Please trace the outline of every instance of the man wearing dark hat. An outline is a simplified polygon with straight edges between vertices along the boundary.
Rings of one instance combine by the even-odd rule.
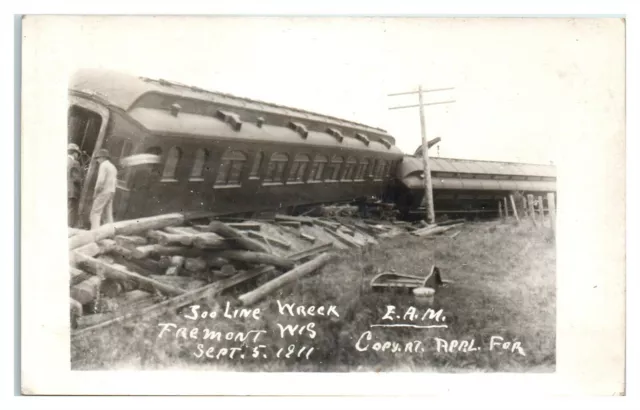
[[[117,171],[116,167],[110,162],[109,153],[106,149],[101,149],[95,154],[94,159],[99,165],[98,174],[95,187],[92,208],[90,214],[91,229],[97,229],[103,220],[106,224],[113,223],[113,199],[116,191]]]
[[[69,226],[74,227],[77,221],[78,206],[81,188],[83,172],[79,162],[79,158],[81,153],[79,147],[75,144],[72,143],[68,145],[68,222]]]

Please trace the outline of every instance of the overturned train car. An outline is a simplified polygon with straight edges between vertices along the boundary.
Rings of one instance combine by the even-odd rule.
[[[83,152],[85,175],[79,206],[78,226],[87,226],[97,171],[96,163],[89,160],[98,149],[105,148],[110,152],[112,162],[119,168],[117,190],[114,202],[114,215],[117,220],[164,213],[189,211],[224,214],[280,209],[286,212],[297,206],[383,196],[389,190],[403,156],[392,137],[381,129],[301,110],[210,91],[163,80],[156,80],[103,70],[82,70],[71,79],[68,114],[69,142],[77,144]],[[144,156],[159,159],[154,163],[146,163]]]
[[[556,171],[554,165],[531,164],[430,157],[429,162],[431,171],[433,199],[436,216],[443,215],[461,217],[471,216],[478,217],[494,217],[498,215],[498,205],[505,196],[515,192],[525,195],[532,194],[537,198],[551,192],[556,193]],[[422,157],[405,156],[396,171],[396,182],[392,190],[392,198],[405,220],[423,216],[425,195]]]

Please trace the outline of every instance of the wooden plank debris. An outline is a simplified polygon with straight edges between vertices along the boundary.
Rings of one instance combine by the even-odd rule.
[[[308,258],[313,257],[324,252],[331,250],[335,245],[331,242],[326,242],[315,246],[296,253],[290,254],[287,258],[296,262],[300,262]]]
[[[294,262],[289,259],[267,253],[244,250],[226,250],[217,252],[216,256],[232,261],[239,261],[251,264],[265,264],[274,266],[285,269],[290,269],[294,266]]]
[[[331,253],[325,253],[318,256],[310,261],[298,266],[286,273],[266,283],[252,291],[239,296],[239,299],[243,305],[250,306],[263,298],[270,293],[294,281],[319,269],[331,260],[335,255]]]
[[[225,238],[233,241],[237,246],[250,251],[267,253],[268,249],[258,242],[246,237],[239,231],[230,227],[223,223],[218,221],[213,221],[208,226],[209,231],[217,234]]]
[[[248,281],[262,275],[272,272],[274,267],[260,267],[255,269],[240,273],[230,278],[219,281],[192,291],[187,292],[157,304],[138,310],[130,312],[126,314],[98,324],[79,330],[72,332],[72,339],[77,338],[97,330],[106,328],[116,323],[121,323],[136,316],[143,316],[148,320],[161,314],[169,310],[176,310],[183,306],[187,306],[202,298],[215,296],[223,291]]]
[[[265,234],[252,231],[245,232],[249,237],[270,243],[287,250],[291,249],[291,243],[287,242],[281,240]]]
[[[164,284],[136,273],[122,268],[115,267],[109,264],[94,258],[78,254],[77,257],[82,268],[96,275],[121,281],[130,280],[134,281],[141,287],[150,286],[167,295],[172,296],[183,294],[184,291]]]

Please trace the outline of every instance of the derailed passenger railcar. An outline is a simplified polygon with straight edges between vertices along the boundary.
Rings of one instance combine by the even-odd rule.
[[[70,86],[69,117],[69,141],[79,145],[87,160],[100,148],[108,149],[119,172],[114,208],[116,220],[179,211],[200,211],[221,214],[274,210],[310,204],[346,201],[372,196],[379,197],[387,192],[403,155],[390,135],[381,129],[301,110],[209,91],[163,80],[156,80],[103,70],[82,70],[73,77]],[[95,163],[88,163],[80,201],[80,224],[87,226],[97,171]],[[152,153],[156,163],[135,162],[135,157]]]
[[[434,157],[430,157],[429,161],[432,179],[432,188],[435,213],[462,216],[473,214],[494,217],[498,215],[498,203],[511,192],[519,192],[537,196],[556,191],[556,175],[555,166],[551,165],[472,160]],[[419,209],[424,206],[424,177],[422,157],[406,156],[396,170],[396,182],[392,189],[392,199],[405,219],[411,219],[411,215],[424,216],[424,211]]]

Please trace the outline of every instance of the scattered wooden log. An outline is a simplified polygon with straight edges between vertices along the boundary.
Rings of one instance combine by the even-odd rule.
[[[70,290],[70,294],[71,298],[77,301],[82,305],[84,305],[94,300],[98,296],[100,285],[103,279],[98,276],[91,276],[91,277],[80,283],[71,287]]]
[[[555,198],[554,193],[547,193],[548,213],[549,213],[550,225],[555,238],[556,230],[556,219]]]
[[[520,221],[517,210],[515,202],[513,195],[509,195],[511,206],[512,204],[512,210],[518,224],[520,223]]]
[[[445,226],[461,224],[467,221],[463,218],[459,218],[461,219],[448,220],[436,223],[437,226]]]
[[[346,235],[341,233],[337,230],[334,230],[325,226],[321,227],[328,233],[335,238],[345,245],[350,248],[355,248],[359,247],[359,245],[353,241]]]
[[[450,235],[449,238],[453,239],[458,236],[461,232],[462,231],[456,231],[456,232]]]
[[[244,236],[242,233],[235,229],[230,227],[223,223],[218,221],[213,221],[208,226],[209,231],[231,240],[239,247],[250,251],[261,252],[268,252],[267,248],[258,242]]]
[[[532,194],[528,194],[527,196],[528,210],[529,215],[535,227],[537,227],[538,226],[535,214],[534,205],[534,198]]]
[[[236,268],[231,264],[226,264],[221,267],[219,271],[221,276],[225,277],[229,277],[233,276],[236,272]]]
[[[116,323],[120,323],[137,316],[143,316],[148,320],[161,314],[169,310],[176,310],[180,308],[191,304],[200,299],[207,297],[212,297],[226,290],[260,276],[273,271],[274,267],[260,267],[255,269],[241,273],[230,278],[222,280],[189,292],[184,293],[160,303],[142,309],[136,310],[96,325],[72,332],[71,337],[74,338],[80,337],[94,331],[106,328]]]
[[[176,245],[190,246],[194,239],[194,235],[190,234],[180,233],[169,233],[158,230],[153,230],[147,232],[147,237],[156,241],[160,244],[165,246]]]
[[[229,260],[219,257],[214,257],[211,257],[206,260],[208,268],[212,268],[217,269],[221,268],[226,265],[229,264]]]
[[[123,294],[121,298],[120,298],[122,302],[129,303],[133,303],[152,298],[154,294],[141,290],[137,289],[135,290],[129,291]]]
[[[116,245],[124,247],[135,247],[144,245],[148,244],[148,240],[141,236],[136,236],[118,235],[114,238]]]
[[[83,308],[81,303],[76,300],[72,298],[70,298],[70,313],[72,317],[74,316],[79,317],[83,315]]]
[[[317,255],[330,250],[333,249],[334,245],[332,242],[326,242],[310,248],[305,250],[288,255],[287,258],[296,262],[300,262],[311,257],[315,257]]]
[[[352,247],[356,248],[361,247],[365,245],[365,243],[361,242],[354,237],[346,234],[343,230],[339,229],[334,232],[333,231],[334,236],[338,237],[342,242]]]
[[[412,234],[417,236],[422,237],[433,235],[445,232],[456,227],[463,224],[459,224],[444,226],[440,227],[438,226],[431,228],[425,228],[412,232]]]
[[[135,248],[133,255],[134,259],[141,259],[150,257],[152,255],[169,255],[167,256],[179,255],[187,257],[197,257],[202,255],[202,250],[189,247],[177,246],[166,246],[158,244],[151,244]]]
[[[90,278],[92,275],[80,269],[74,267],[70,267],[70,286],[72,286],[80,283]]]
[[[86,270],[96,275],[121,281],[132,280],[142,288],[150,286],[167,295],[172,296],[179,295],[184,293],[181,289],[177,289],[154,280],[122,268],[114,267],[111,265],[90,257],[78,254],[77,256],[80,261],[81,266]]]
[[[184,265],[183,265],[186,270],[193,272],[198,272],[206,270],[208,266],[207,265],[207,260],[201,257],[197,258],[186,258],[184,261]]]
[[[194,246],[200,249],[229,249],[230,241],[214,233],[200,233],[194,237],[193,242]]]
[[[175,276],[179,275],[183,267],[185,259],[185,257],[181,256],[172,256],[170,260],[170,265],[167,269],[165,273],[165,275],[170,276]]]
[[[228,226],[234,229],[240,230],[243,231],[261,231],[261,225],[257,223],[247,222],[243,222],[239,223],[227,223]]]
[[[282,241],[276,238],[260,233],[252,231],[245,232],[249,237],[273,244],[287,250],[291,249],[291,244],[287,242]]]
[[[294,228],[298,228],[297,229],[301,228],[302,223],[298,221],[277,221],[277,224],[283,226]]]
[[[317,221],[313,218],[302,216],[292,216],[288,215],[276,214],[275,217],[275,221],[278,222],[285,221],[289,221],[298,222],[305,225],[312,226]]]
[[[322,227],[326,229],[337,230],[340,226],[341,225],[335,222],[331,222],[317,218],[315,219],[314,220],[315,224]]]
[[[227,250],[216,253],[216,256],[232,261],[239,261],[251,264],[261,264],[272,265],[284,269],[290,269],[294,266],[294,262],[286,258],[267,253],[244,250]]]
[[[144,276],[148,276],[158,274],[166,269],[161,268],[159,262],[155,260],[151,259],[127,259],[121,255],[115,253],[114,258],[117,263],[124,266],[128,270],[136,272]]]
[[[69,238],[69,249],[74,249],[92,242],[97,242],[101,240],[114,237],[117,235],[133,235],[150,230],[159,229],[167,226],[183,224],[186,219],[185,215],[175,213],[143,218],[116,222],[112,224],[104,225],[94,230],[79,233]]]
[[[313,243],[316,241],[316,237],[309,235],[303,232],[300,232],[300,236],[301,238],[306,240],[312,243]]]
[[[131,246],[122,246],[117,244],[113,247],[112,252],[112,254],[115,254],[120,256],[127,260],[134,259],[135,248]]]
[[[100,293],[110,298],[114,298],[125,291],[123,286],[121,282],[110,279],[106,279],[101,282],[100,287]]]
[[[270,293],[294,281],[319,269],[331,260],[335,256],[330,253],[325,253],[318,256],[310,261],[300,265],[286,273],[264,284],[253,291],[243,294],[239,298],[243,305],[250,306],[263,298]]]
[[[181,289],[186,290],[193,289],[201,287],[205,285],[204,281],[185,276],[173,276],[159,275],[152,278],[159,281]]]

